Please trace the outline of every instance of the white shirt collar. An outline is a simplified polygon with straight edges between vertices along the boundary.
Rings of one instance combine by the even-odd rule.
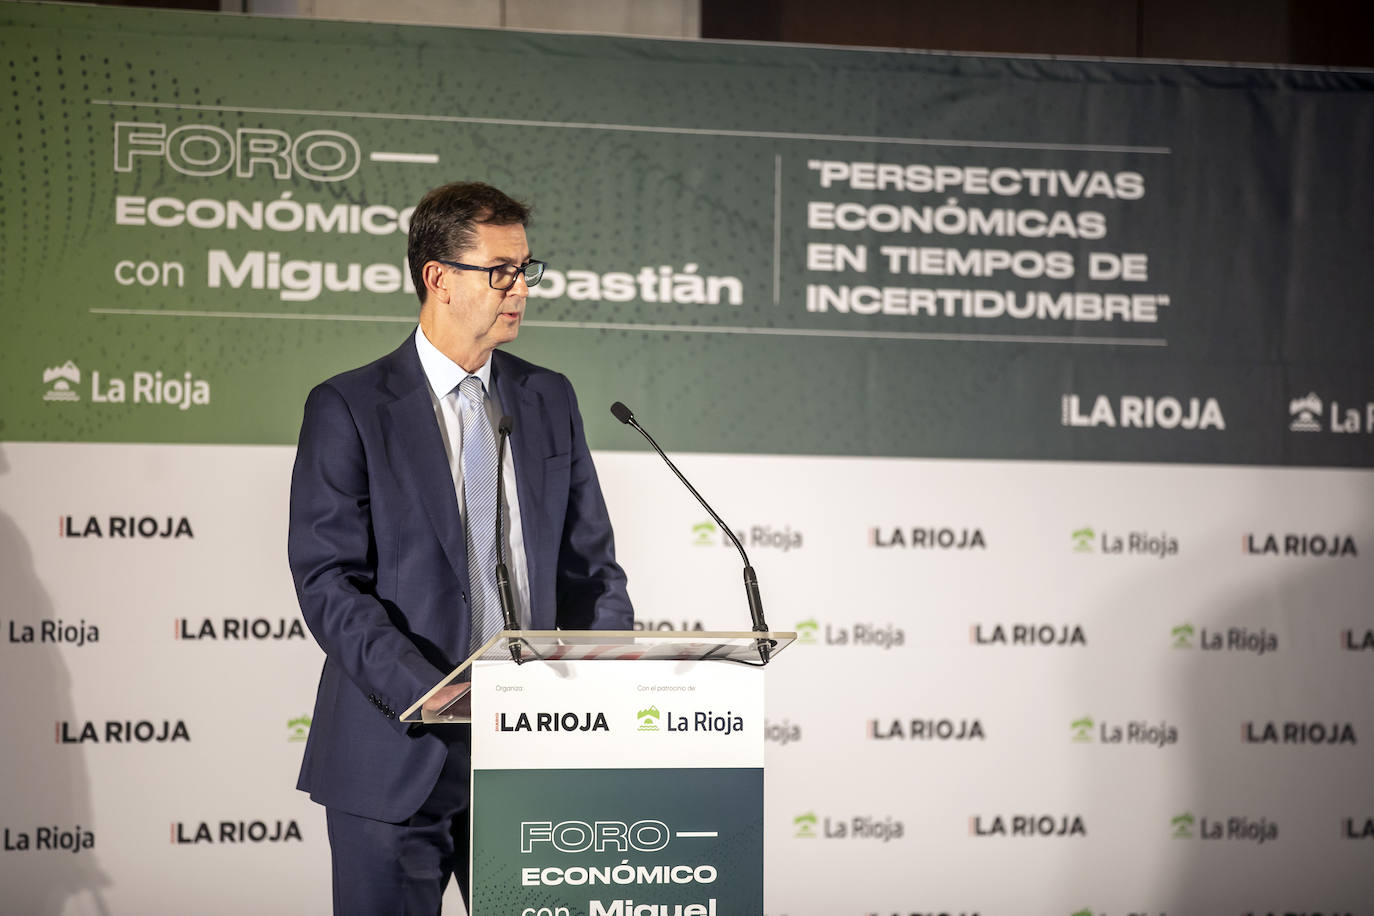
[[[470,373],[451,360],[429,341],[422,328],[418,326],[415,336],[417,353],[427,380],[436,398],[441,401],[448,394],[468,375],[476,375],[482,382],[485,390],[491,395],[491,368],[492,362],[490,358],[475,372]]]

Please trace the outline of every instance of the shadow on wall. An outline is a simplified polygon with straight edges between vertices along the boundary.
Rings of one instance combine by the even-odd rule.
[[[0,511],[0,619],[4,620],[0,641],[0,719],[7,731],[0,745],[0,777],[6,781],[3,817],[6,851],[0,853],[0,887],[4,887],[0,910],[42,916],[64,912],[76,903],[85,912],[108,913],[101,889],[111,884],[97,863],[98,848],[72,851],[86,833],[100,835],[93,817],[90,782],[83,750],[57,743],[58,723],[75,719],[69,672],[58,645],[42,641],[44,622],[56,619],[52,603],[34,568],[32,551],[15,519]],[[10,473],[9,461],[0,447],[0,475]],[[74,899],[89,895],[89,902]]]

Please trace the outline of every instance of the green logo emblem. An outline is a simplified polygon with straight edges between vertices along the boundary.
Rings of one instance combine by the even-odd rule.
[[[819,627],[818,620],[811,618],[797,623],[795,627],[797,634],[796,643],[806,645],[813,645],[817,643],[816,635]]]
[[[1173,838],[1190,838],[1193,836],[1192,829],[1195,823],[1195,817],[1190,813],[1186,812],[1172,818],[1171,823],[1173,826]]]
[[[1073,549],[1075,552],[1088,553],[1093,552],[1093,542],[1095,535],[1094,530],[1090,527],[1086,527],[1077,530],[1072,533],[1071,537],[1074,543]]]
[[[1091,909],[1085,908],[1070,915],[1072,916],[1093,916]]]
[[[1189,649],[1193,647],[1192,642],[1192,638],[1195,632],[1194,628],[1191,624],[1186,623],[1174,627],[1171,632],[1174,638],[1173,647],[1179,649]]]
[[[712,546],[715,541],[715,536],[718,528],[710,521],[704,521],[693,526],[694,540],[693,542],[694,546]]]
[[[288,720],[288,742],[301,742],[305,741],[308,735],[311,722],[311,718],[307,716],[303,716]]]
[[[1086,716],[1071,723],[1071,727],[1074,732],[1072,740],[1075,742],[1089,742],[1093,741],[1091,733],[1094,723],[1091,717]]]
[[[660,717],[660,712],[654,705],[648,708],[639,710],[637,714],[638,723],[638,731],[659,731],[659,726],[658,721]]]
[[[813,839],[817,837],[816,827],[818,820],[817,816],[813,812],[808,812],[794,817],[795,838],[809,839]]]

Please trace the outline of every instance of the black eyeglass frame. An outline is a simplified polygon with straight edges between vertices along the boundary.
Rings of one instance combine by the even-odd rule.
[[[489,288],[499,291],[506,291],[513,288],[519,276],[523,273],[527,287],[537,286],[542,279],[547,263],[536,259],[532,259],[522,266],[507,264],[500,264],[489,267],[481,267],[444,259],[434,258],[436,262],[455,269],[471,271],[483,271],[488,273]],[[512,270],[509,283],[505,286],[496,286],[496,271]],[[530,270],[537,266],[537,273],[532,281],[529,276]]]

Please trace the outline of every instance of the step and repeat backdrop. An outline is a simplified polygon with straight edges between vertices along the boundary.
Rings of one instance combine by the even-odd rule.
[[[766,879],[768,916],[1247,914],[1374,914],[1374,231],[1374,76],[1367,72],[964,56],[260,19],[9,3],[0,12],[5,128],[0,134],[0,582],[0,840],[0,911],[26,914],[327,912],[330,900],[325,818],[294,786],[322,656],[297,613],[285,557],[287,488],[303,398],[313,383],[390,351],[417,322],[404,248],[410,209],[428,187],[481,178],[533,203],[532,250],[551,265],[512,351],[567,373],[577,387],[643,629],[737,629],[748,621],[736,556],[719,530],[607,406],[624,399],[735,527],[757,567],[770,624],[800,635],[768,673]],[[617,916],[661,913],[640,899],[618,904]]]

